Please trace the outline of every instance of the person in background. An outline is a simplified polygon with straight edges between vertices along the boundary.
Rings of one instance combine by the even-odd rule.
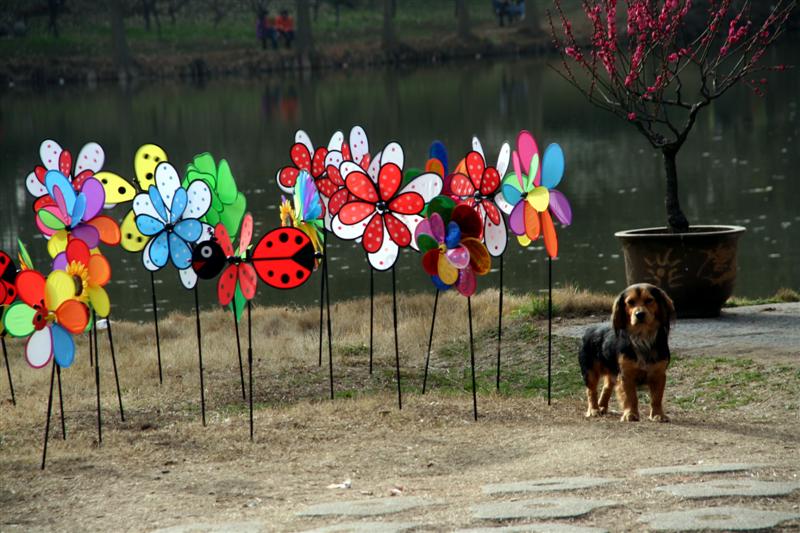
[[[269,14],[269,10],[261,10],[258,14],[257,24],[256,29],[258,38],[261,42],[263,50],[267,48],[267,41],[271,42],[273,50],[278,48],[277,35],[274,19]]]
[[[294,22],[288,11],[284,9],[280,13],[275,22],[275,28],[280,36],[285,40],[286,49],[291,47],[294,36]]]

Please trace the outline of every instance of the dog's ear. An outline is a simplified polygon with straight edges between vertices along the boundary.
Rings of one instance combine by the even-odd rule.
[[[653,291],[654,296],[658,304],[659,312],[659,319],[667,332],[669,332],[670,326],[676,319],[676,313],[673,301],[671,299],[662,289],[655,287]]]
[[[615,300],[612,307],[612,315],[611,317],[614,330],[617,334],[621,330],[625,330],[629,322],[629,318],[626,310],[625,301],[626,291],[622,291]]]

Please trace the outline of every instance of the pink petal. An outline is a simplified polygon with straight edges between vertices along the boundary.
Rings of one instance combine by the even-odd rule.
[[[460,245],[457,247],[452,249],[448,249],[445,254],[448,261],[457,269],[464,269],[470,264],[470,253],[464,246]]]
[[[467,268],[459,271],[459,276],[456,285],[457,290],[464,296],[468,297],[474,294],[476,290],[477,284],[476,278],[471,268]]]
[[[434,213],[429,217],[431,233],[437,241],[440,243],[444,242],[445,236],[445,229],[443,220],[438,213]]]
[[[535,140],[531,133],[523,129],[518,135],[517,142],[517,148],[521,162],[523,172],[527,175],[530,170],[530,163],[533,156],[538,153],[538,148]]]

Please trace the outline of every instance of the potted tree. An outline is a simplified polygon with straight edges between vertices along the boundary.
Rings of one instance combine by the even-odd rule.
[[[561,0],[553,0],[561,28],[556,29],[552,14],[548,13],[554,43],[561,55],[561,64],[555,70],[592,104],[613,114],[635,127],[662,156],[664,165],[666,226],[617,232],[623,246],[628,284],[647,280],[670,292],[680,316],[717,316],[723,304],[732,293],[736,274],[736,245],[744,227],[690,225],[680,206],[677,157],[702,110],[737,84],[748,84],[756,95],[763,95],[763,72],[784,69],[783,65],[764,66],[761,61],[765,52],[781,35],[796,0],[774,0],[770,3],[724,0],[628,0],[618,17],[616,0],[584,0],[583,9],[590,32],[584,43],[576,37],[572,22],[562,9]]]

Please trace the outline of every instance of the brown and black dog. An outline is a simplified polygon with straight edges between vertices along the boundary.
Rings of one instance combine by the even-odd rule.
[[[668,338],[671,323],[675,320],[675,309],[672,301],[664,291],[653,285],[643,283],[633,285],[624,290],[615,300],[612,309],[611,324],[593,326],[586,331],[579,355],[579,361],[586,388],[588,404],[587,417],[596,417],[607,413],[611,393],[616,385],[618,400],[623,411],[620,421],[639,421],[639,416],[637,386],[648,384],[651,402],[649,419],[665,423],[669,420],[664,412],[662,401],[666,380],[666,370],[670,361]],[[605,379],[598,399],[597,388],[601,378]]]

